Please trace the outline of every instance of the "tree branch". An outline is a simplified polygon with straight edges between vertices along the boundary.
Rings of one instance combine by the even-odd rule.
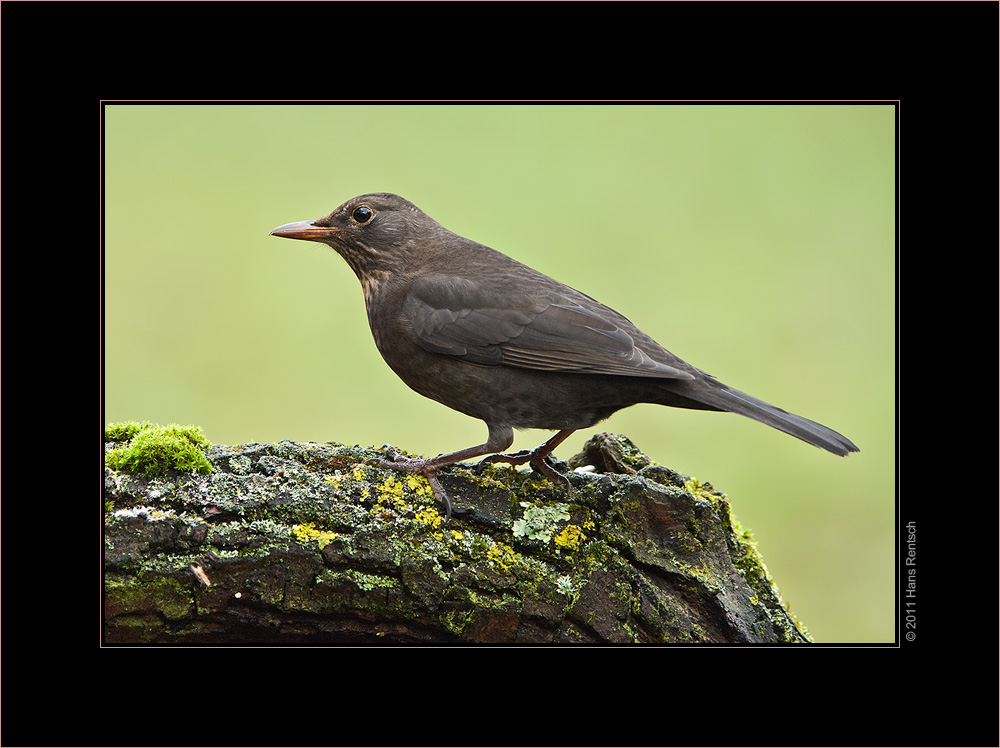
[[[491,465],[478,474],[465,464],[442,470],[440,476],[457,514],[445,523],[424,479],[364,465],[377,451],[341,445],[286,442],[209,448],[210,475],[172,470],[154,477],[105,469],[105,642],[110,643],[447,643],[806,642],[809,636],[787,612],[747,534],[733,521],[728,500],[707,485],[654,464],[624,437],[598,433],[569,464],[595,466],[594,472],[577,472],[562,464],[573,486],[570,495],[531,472]]]

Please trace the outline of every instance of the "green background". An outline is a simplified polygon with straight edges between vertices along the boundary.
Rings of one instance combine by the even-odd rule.
[[[358,193],[398,192],[455,232],[496,248],[615,307],[670,350],[734,387],[844,432],[863,452],[841,459],[737,415],[635,406],[572,438],[556,453],[566,459],[592,434],[603,429],[625,434],[657,462],[709,482],[729,495],[737,518],[754,532],[759,549],[786,601],[818,642],[892,642],[895,634],[895,110],[881,105],[111,105],[104,108],[104,419],[201,425],[213,443],[228,444],[292,439],[395,446],[430,456],[483,442],[485,425],[410,392],[384,365],[370,338],[359,283],[341,258],[323,245],[269,237],[269,229],[286,222],[319,218]],[[548,437],[544,432],[519,432],[514,449],[531,447]]]

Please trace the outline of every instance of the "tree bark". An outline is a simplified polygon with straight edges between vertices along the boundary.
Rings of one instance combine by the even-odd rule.
[[[557,465],[572,481],[570,494],[533,473],[498,464],[477,472],[465,464],[447,468],[439,476],[456,509],[452,520],[445,521],[424,480],[363,464],[380,452],[342,445],[289,442],[210,447],[207,452],[211,474],[170,471],[155,478],[104,469],[104,635],[106,644],[159,643],[480,643],[788,643],[809,641],[807,633],[786,610],[749,537],[732,519],[729,500],[706,485],[654,464],[624,437],[598,433],[568,465]]]

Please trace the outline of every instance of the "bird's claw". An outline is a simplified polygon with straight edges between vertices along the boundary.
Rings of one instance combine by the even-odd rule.
[[[372,465],[384,469],[409,472],[421,472],[420,468],[413,463],[422,463],[426,461],[419,458],[410,458],[403,455],[400,451],[389,445],[384,445],[382,449],[384,453],[384,457],[376,457],[365,460],[363,464]]]
[[[564,487],[567,493],[571,493],[571,485],[567,477],[554,469],[549,463],[547,455],[541,455],[535,450],[522,450],[513,453],[497,454],[490,455],[479,462],[475,468],[477,472],[482,470],[487,465],[497,463],[504,463],[516,466],[526,464],[530,464],[532,468],[540,473],[554,485]]]
[[[435,499],[444,505],[447,519],[451,518],[453,510],[450,500],[445,490],[437,477],[437,467],[433,467],[430,460],[423,458],[411,458],[403,456],[400,452],[390,445],[385,445],[383,449],[385,453],[385,458],[373,458],[365,460],[365,464],[373,465],[381,469],[402,472],[418,473],[424,476],[431,488]],[[470,511],[459,509],[455,513],[461,514]]]

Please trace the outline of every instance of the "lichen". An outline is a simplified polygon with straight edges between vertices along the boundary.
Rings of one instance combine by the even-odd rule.
[[[343,577],[363,591],[384,590],[397,589],[399,584],[396,580],[390,577],[379,575],[366,573],[355,570],[348,570],[343,573]]]
[[[562,548],[572,551],[577,551],[583,542],[587,539],[585,534],[579,526],[574,524],[569,524],[556,536],[553,541],[557,547],[557,552]]]
[[[408,474],[406,477],[406,483],[408,488],[420,497],[424,499],[434,499],[433,491],[427,479],[422,475]]]
[[[429,525],[436,530],[442,523],[442,518],[438,510],[432,507],[424,507],[416,513],[415,521]]]
[[[149,522],[164,520],[175,519],[177,514],[170,510],[162,510],[149,506],[138,505],[121,509],[114,512],[114,517],[123,517],[127,518],[134,517],[143,517]]]
[[[574,601],[579,592],[572,579],[567,575],[563,575],[556,578],[555,583],[557,591],[566,596],[571,602]]]
[[[501,543],[494,543],[488,550],[486,554],[487,560],[505,571],[509,571],[512,565],[521,559],[521,554],[514,551],[511,547]]]
[[[514,521],[512,526],[514,536],[540,540],[547,543],[551,538],[557,522],[570,519],[567,505],[561,504],[542,506],[536,505],[526,502],[521,502],[521,506],[525,508],[524,514],[522,519]]]
[[[316,541],[321,549],[337,538],[339,534],[332,532],[319,530],[313,522],[293,525],[291,532],[292,537],[300,542],[305,543]]]
[[[434,502],[433,492],[426,478],[412,474],[398,477],[391,476],[384,478],[379,484],[372,484],[377,496],[376,505],[380,508],[390,507],[400,514],[414,511],[414,503]],[[356,480],[365,480],[366,476],[361,471],[356,469],[353,474]]]

